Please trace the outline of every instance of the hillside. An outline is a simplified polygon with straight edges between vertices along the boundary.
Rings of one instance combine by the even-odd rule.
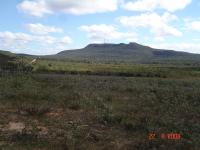
[[[12,59],[15,57],[22,57],[31,58],[31,59],[39,57],[42,59],[69,60],[78,61],[100,62],[104,62],[104,63],[108,62],[121,63],[119,62],[132,63],[173,63],[178,64],[176,63],[193,64],[200,64],[200,54],[194,54],[190,53],[171,50],[156,49],[136,43],[131,43],[127,44],[121,43],[119,44],[90,44],[85,47],[81,49],[68,50],[62,51],[55,55],[37,56],[25,54],[14,54],[10,52],[6,51],[0,51],[0,61],[3,62],[7,59]]]
[[[133,43],[125,44],[121,43],[119,44],[89,44],[89,45],[82,49],[73,50],[69,50],[63,51],[55,55],[47,56],[45,57],[47,58],[64,59],[81,60],[96,61],[103,61],[126,62],[147,63],[151,63],[155,62],[159,63],[176,62],[199,62],[200,60],[200,55],[183,52],[174,51],[170,50],[155,49],[147,46],[141,45],[137,43]]]
[[[1,51],[0,49],[0,65],[5,65],[9,63],[9,62],[14,60],[15,59],[15,55],[12,53],[8,51]]]

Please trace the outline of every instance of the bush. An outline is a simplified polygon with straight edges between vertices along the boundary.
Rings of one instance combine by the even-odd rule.
[[[26,113],[27,115],[34,116],[41,116],[49,112],[50,110],[50,106],[49,108],[48,104],[36,105],[38,104],[20,104],[22,105],[18,106],[18,111],[22,111]]]
[[[44,65],[39,65],[35,71],[38,72],[49,72],[50,71],[48,66]]]

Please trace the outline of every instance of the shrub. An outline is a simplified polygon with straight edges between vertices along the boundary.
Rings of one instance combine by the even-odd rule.
[[[48,66],[44,65],[39,65],[35,71],[38,72],[49,72],[50,71]]]
[[[49,112],[50,110],[50,106],[47,105],[49,104],[36,105],[38,104],[20,104],[22,105],[18,106],[18,111],[22,111],[31,116],[41,116]]]

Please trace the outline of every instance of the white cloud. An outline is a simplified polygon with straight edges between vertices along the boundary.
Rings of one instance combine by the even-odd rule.
[[[157,43],[147,44],[150,46],[154,48],[165,49],[180,51],[183,51],[192,53],[196,53],[200,54],[200,44],[196,43],[190,43],[184,42],[186,43]]]
[[[46,35],[47,36],[34,36],[34,39],[35,41],[44,45],[51,45],[56,43],[57,41],[57,39],[55,37]]]
[[[36,0],[34,1],[26,0],[24,1],[18,5],[17,6],[18,9],[26,14],[37,17],[42,17],[46,14],[51,14],[52,12],[47,6],[45,1],[43,0]]]
[[[26,27],[31,33],[40,35],[44,35],[50,33],[60,33],[64,31],[60,28],[58,28],[51,26],[46,26],[39,23],[35,24],[27,24]]]
[[[23,52],[25,48],[26,49],[31,49],[31,51],[36,52],[38,52],[38,54],[49,54],[53,52],[52,50],[56,51],[56,52],[60,50],[60,47],[65,47],[73,42],[71,38],[67,36],[61,37],[57,37],[46,35],[34,35],[22,33],[15,33],[7,31],[5,32],[0,32],[0,49],[10,50],[14,52]],[[36,46],[37,47],[39,47],[40,51],[35,50],[32,48]],[[45,52],[44,50],[45,47]]]
[[[14,50],[12,51],[17,52],[18,49],[22,49],[26,47],[24,46],[32,40],[32,37],[30,35],[22,33],[14,33],[7,31],[3,32],[0,32],[0,49],[7,50]]]
[[[182,34],[180,31],[173,27],[169,25],[168,24],[172,21],[177,19],[177,17],[169,13],[165,13],[161,16],[155,13],[147,13],[137,16],[132,16],[126,17],[128,16],[120,17],[119,19],[120,23],[124,26],[126,27],[130,27],[135,29],[140,27],[150,29],[151,32],[154,33],[156,38],[158,39],[162,39],[167,36],[174,36],[178,37],[183,35]]]
[[[62,45],[70,44],[72,43],[72,39],[68,36],[62,37],[56,37],[47,35],[45,36],[33,36],[34,41],[43,45],[50,45],[48,46],[55,45],[59,45],[64,44]]]
[[[72,43],[72,39],[70,37],[66,36],[64,37],[60,40],[61,45],[62,44],[67,44]]]
[[[17,6],[17,8],[27,14],[38,17],[43,17],[44,15],[58,12],[62,12],[72,14],[78,15],[87,14],[100,13],[113,11],[117,10],[118,6],[118,5],[121,0],[76,0],[25,0]]]
[[[14,33],[7,31],[5,32],[0,32],[0,37],[1,41],[3,41],[2,43],[5,45],[9,45],[10,43],[17,42],[22,43],[26,43],[32,40],[32,37],[30,35],[22,33]]]
[[[34,39],[33,44],[38,46],[40,51],[36,52],[39,54],[44,54],[46,55],[51,54],[55,53],[54,54],[61,51],[62,50],[66,49],[69,45],[70,44],[73,42],[71,38],[68,36],[61,37],[57,37],[46,35],[42,36],[34,36]],[[34,53],[36,53],[35,51]]]
[[[113,26],[111,25],[101,24],[99,25],[93,25],[87,26],[85,25],[80,27],[80,30],[84,31],[88,33],[88,37],[91,39],[96,41],[111,40],[126,39],[127,41],[134,40],[134,41],[137,40],[137,35],[135,33],[121,32],[120,32]]]
[[[186,23],[187,28],[192,30],[200,32],[200,21],[194,21]]]
[[[162,9],[166,10],[170,12],[172,12],[183,9],[188,5],[190,4],[192,0],[136,0],[132,1],[134,0],[130,1],[124,4],[123,7],[124,8],[127,10],[134,11],[152,11],[156,9]]]

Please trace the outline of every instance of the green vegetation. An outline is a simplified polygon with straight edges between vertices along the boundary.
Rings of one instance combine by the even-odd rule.
[[[155,49],[147,46],[141,45],[137,43],[132,43],[126,44],[120,43],[122,44],[90,44],[84,48],[83,49],[73,50],[69,50],[63,51],[55,55],[45,56],[45,58],[49,58],[61,60],[67,60],[65,59],[74,60],[94,62],[99,62],[103,63],[108,62],[117,63],[121,62],[122,63],[138,63],[142,64],[146,63],[150,64],[159,63],[169,64],[173,63],[180,64],[185,64],[189,63],[196,64],[200,64],[200,55],[183,52],[174,51],[170,50]]]
[[[14,56],[2,54],[0,64],[0,149],[7,150],[77,150],[105,150],[109,149],[114,150],[184,150],[198,150],[200,146],[200,137],[199,133],[200,129],[200,68],[198,64],[139,64],[115,62],[101,62],[70,60],[58,60],[41,58],[37,59],[36,63],[30,64],[34,56]],[[181,138],[177,140],[162,139],[160,135],[163,134],[176,133],[180,134]],[[149,140],[149,133],[156,133],[156,139]]]
[[[195,66],[191,65],[179,65],[173,64],[169,65],[163,64],[131,64],[127,64],[99,63],[95,63],[87,62],[87,63],[71,61],[65,61],[51,60],[39,59],[35,65],[33,65],[33,71],[37,73],[42,73],[73,74],[94,75],[118,76],[133,77],[149,77],[170,78],[198,78],[200,74],[200,69],[199,65]]]
[[[199,134],[200,128],[200,122],[199,118],[200,110],[200,90],[199,69],[189,67],[184,69],[173,67],[169,70],[178,75],[169,75],[165,69],[171,67],[163,67],[163,72],[160,66],[159,70],[167,77],[163,78],[154,76],[150,77],[141,76],[133,77],[81,75],[38,73],[23,75],[18,75],[0,76],[0,147],[3,149],[16,150],[39,149],[43,150],[54,149],[62,150],[63,149],[86,149],[90,150],[101,149],[118,149],[122,150],[135,149],[141,150],[154,149],[161,149],[166,150],[170,149],[193,150],[200,148],[200,138]],[[72,64],[63,64],[67,69],[70,66],[77,68],[87,67],[90,69],[100,68],[103,66],[103,70],[109,66],[108,71],[120,69],[120,66],[116,67],[108,64],[101,65],[93,67],[89,64],[74,63]],[[163,133],[181,133],[181,140],[162,140],[159,136]],[[135,65],[127,69],[133,72],[141,69],[144,72],[151,72],[157,70],[153,67],[139,65]],[[157,138],[151,142],[148,138],[149,133],[156,133]],[[59,67],[59,62],[57,62],[58,66],[51,62],[51,67]],[[41,63],[47,64],[50,62],[46,61]],[[125,70],[122,65],[121,69]],[[188,72],[187,74],[182,74]]]

